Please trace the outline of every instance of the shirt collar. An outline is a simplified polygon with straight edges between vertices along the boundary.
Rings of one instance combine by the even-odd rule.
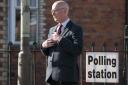
[[[66,27],[67,23],[71,20],[69,18],[62,23],[63,27]]]

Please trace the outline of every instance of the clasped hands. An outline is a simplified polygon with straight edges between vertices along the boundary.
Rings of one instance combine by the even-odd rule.
[[[42,43],[42,47],[45,48],[51,47],[55,45],[60,41],[61,37],[57,32],[54,32],[51,36],[51,37],[46,40]]]

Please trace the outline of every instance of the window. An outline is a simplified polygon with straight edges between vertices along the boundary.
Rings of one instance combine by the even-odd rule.
[[[125,49],[127,49],[128,51],[128,25],[126,25],[125,30]]]
[[[20,0],[8,0],[9,2],[9,15],[8,13],[9,17],[9,23],[8,21],[9,27],[8,25],[9,30],[8,35],[9,33],[9,41],[12,41],[14,43],[19,43],[20,39]],[[38,37],[38,0],[30,0],[30,39],[32,42],[37,41]]]

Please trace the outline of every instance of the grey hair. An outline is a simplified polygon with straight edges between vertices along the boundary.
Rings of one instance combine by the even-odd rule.
[[[57,0],[59,1],[55,1],[53,5],[58,5],[63,4],[64,8],[68,8],[66,9],[69,10],[69,6],[67,2],[63,0]]]

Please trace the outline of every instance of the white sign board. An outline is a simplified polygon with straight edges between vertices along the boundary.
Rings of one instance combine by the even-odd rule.
[[[101,82],[112,83],[118,83],[119,81],[119,59],[118,61],[119,54],[116,52],[86,52],[86,82],[97,82],[101,83],[99,82],[103,83]]]

